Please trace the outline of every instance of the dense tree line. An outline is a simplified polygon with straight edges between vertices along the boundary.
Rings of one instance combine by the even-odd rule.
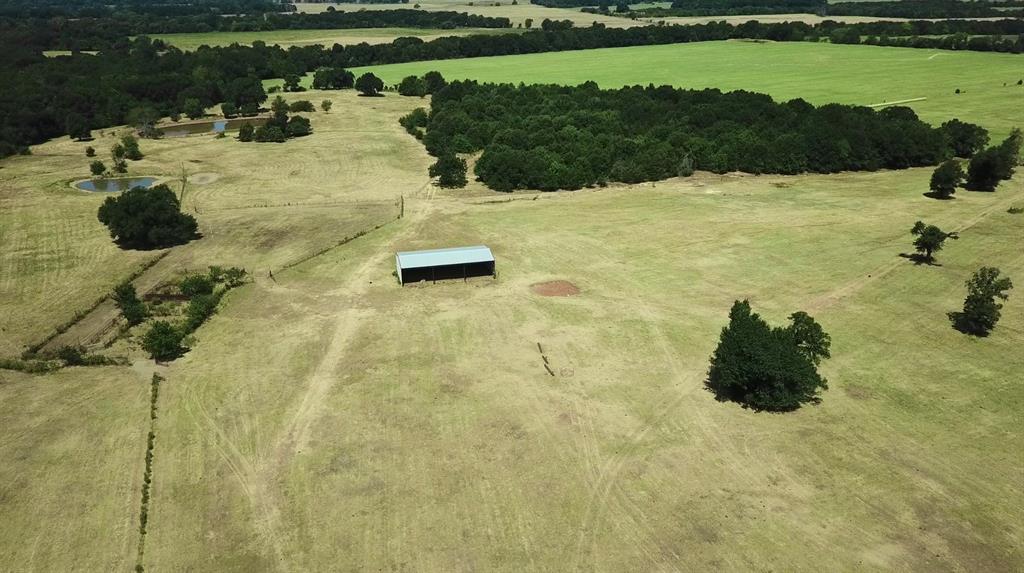
[[[822,0],[675,0],[669,8],[653,7],[637,9],[616,10],[617,15],[643,17],[677,17],[808,13],[823,16],[858,16],[888,18],[941,18],[1015,17],[1024,14],[1024,2],[997,2],[982,0],[969,1],[955,0],[887,0],[867,2],[844,2],[831,4]],[[594,6],[593,0],[540,0],[557,4],[573,4],[577,6]],[[585,8],[584,11],[608,11],[608,5],[606,0],[595,8]]]
[[[257,42],[252,46],[225,46],[185,52],[141,36],[133,41],[123,37],[96,55],[81,54],[51,58],[43,57],[39,49],[53,38],[44,34],[38,38],[0,29],[0,72],[5,78],[4,95],[0,100],[0,157],[27,150],[27,146],[67,133],[67,128],[94,129],[130,122],[144,128],[160,117],[183,112],[187,101],[193,99],[193,107],[208,107],[229,101],[250,116],[267,97],[260,80],[308,73],[325,67],[335,70],[319,80],[332,87],[346,88],[355,80],[343,70],[359,66],[426,60],[490,56],[748,38],[788,41],[817,40],[845,27],[831,21],[813,26],[802,23],[765,24],[750,22],[735,26],[720,22],[689,26],[652,26],[618,29],[596,27],[515,34],[440,38],[427,42],[417,38],[400,38],[389,44],[375,45],[276,47]],[[901,22],[856,24],[853,30],[856,35],[906,36],[940,34],[1020,35],[1015,39],[984,47],[1009,51],[1024,51],[1024,20],[993,21]]]
[[[295,11],[294,5],[273,0],[73,0],[3,0],[0,4],[0,16],[6,16],[22,18],[53,18],[57,17],[72,18],[94,18],[107,17],[128,12],[138,14],[169,16],[209,14],[254,14]]]
[[[884,0],[868,2],[843,2],[832,4],[827,4],[823,15],[836,16],[861,16],[887,18],[968,18],[991,17],[1018,17],[1024,15],[1024,2],[994,2],[982,0],[963,1],[959,0]]]
[[[209,14],[170,16],[159,16],[129,12],[119,12],[110,17],[54,18],[0,18],[0,34],[12,38],[17,37],[28,46],[35,46],[41,49],[98,50],[120,45],[128,37],[137,35],[195,32],[239,32],[308,29],[342,29],[395,27],[441,29],[453,29],[465,27],[490,28],[510,28],[511,24],[508,18],[497,18],[450,11],[431,12],[411,9],[391,10],[282,14],[275,13],[232,15]]]
[[[422,139],[429,153],[437,157],[482,151],[474,172],[487,186],[500,191],[519,189],[571,189],[611,181],[631,183],[664,179],[701,169],[719,173],[731,171],[786,174],[856,170],[896,169],[937,164],[952,155],[953,137],[945,128],[933,128],[918,119],[910,108],[892,107],[877,111],[864,107],[830,104],[818,107],[798,99],[779,104],[766,95],[742,91],[723,93],[717,89],[687,90],[664,86],[635,86],[603,91],[591,82],[578,86],[482,84],[472,81],[455,81],[433,95],[429,116],[402,120],[411,133],[426,128]]]

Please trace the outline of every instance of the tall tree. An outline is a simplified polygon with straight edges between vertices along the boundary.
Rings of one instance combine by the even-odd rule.
[[[88,122],[85,117],[77,113],[72,113],[67,116],[66,121],[66,131],[71,138],[81,141],[92,139],[91,133]]]
[[[378,96],[383,89],[383,81],[372,73],[368,72],[360,76],[355,82],[355,87],[363,96]]]
[[[111,297],[116,305],[121,311],[122,315],[130,326],[134,326],[143,322],[148,315],[148,310],[146,306],[138,297],[135,287],[129,282],[124,282],[115,287]]]
[[[438,92],[446,86],[447,82],[439,71],[428,71],[423,77],[425,84],[427,94],[433,94]]]
[[[942,129],[955,156],[967,158],[972,156],[985,147],[989,140],[988,132],[980,126],[955,119],[942,123]]]
[[[820,391],[827,389],[827,381],[818,374],[816,367],[821,358],[830,357],[830,341],[828,336],[812,318],[802,311],[791,315],[792,324],[788,327],[772,329],[760,316],[753,312],[747,301],[736,301],[729,313],[729,324],[722,331],[718,346],[712,355],[707,384],[719,399],[735,401],[757,410],[783,411],[794,410],[804,403],[817,401]]]
[[[946,240],[950,238],[954,239],[958,239],[958,234],[955,232],[945,232],[936,226],[926,224],[921,221],[917,221],[911,230],[912,235],[916,237],[913,244],[915,248],[925,262],[930,263],[934,260],[934,253],[940,251],[943,247]]]
[[[954,159],[949,159],[936,168],[931,177],[930,182],[930,189],[935,198],[948,199],[955,193],[957,187],[962,184],[965,179],[965,174],[959,162]]]
[[[111,236],[115,241],[125,247],[145,249],[160,248],[186,243],[197,236],[197,223],[192,216],[181,213],[178,199],[168,186],[162,184],[151,188],[135,187],[115,197],[108,197],[99,208],[98,219],[107,226]]]
[[[995,326],[1001,316],[1002,304],[996,300],[1006,300],[1008,296],[1007,291],[1013,288],[1011,280],[1007,277],[1000,277],[1000,269],[992,267],[981,267],[966,283],[968,294],[964,302],[962,312],[948,314],[955,327],[963,332],[979,336],[987,336]]]

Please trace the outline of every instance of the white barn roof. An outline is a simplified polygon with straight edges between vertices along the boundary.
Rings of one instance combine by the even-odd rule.
[[[487,262],[493,262],[494,258],[490,249],[485,245],[415,251],[397,252],[396,257],[397,266],[401,269],[406,269]]]

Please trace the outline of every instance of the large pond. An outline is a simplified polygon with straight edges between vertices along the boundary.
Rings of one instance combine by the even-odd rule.
[[[198,134],[209,134],[222,133],[228,131],[237,131],[244,123],[251,123],[255,128],[265,123],[267,118],[263,117],[248,117],[244,118],[225,119],[179,124],[167,124],[159,126],[165,137],[180,137]]]
[[[101,178],[82,181],[76,184],[75,187],[84,191],[99,192],[121,192],[136,187],[149,187],[154,184],[157,178],[153,177],[128,177],[126,178]]]

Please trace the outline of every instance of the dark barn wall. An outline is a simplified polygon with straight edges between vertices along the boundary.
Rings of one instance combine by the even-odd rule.
[[[403,283],[410,283],[422,281],[441,280],[460,279],[464,277],[493,276],[494,272],[494,261],[485,262],[406,269],[402,270]]]

